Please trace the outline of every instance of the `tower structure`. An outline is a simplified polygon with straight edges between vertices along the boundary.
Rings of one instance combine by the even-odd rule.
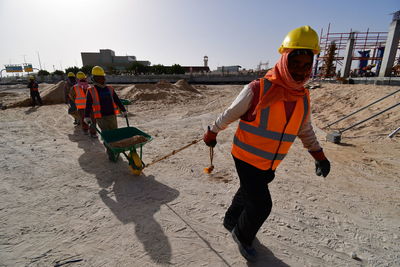
[[[204,59],[204,67],[208,67],[208,56],[206,56],[208,55],[204,56],[203,61]]]

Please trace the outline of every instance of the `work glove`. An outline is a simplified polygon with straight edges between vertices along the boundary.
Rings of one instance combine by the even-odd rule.
[[[217,138],[217,133],[215,133],[211,131],[209,126],[208,125],[208,129],[206,133],[204,134],[203,139],[203,140],[207,146],[211,147],[215,147],[217,143],[216,136]]]
[[[128,116],[128,112],[126,111],[122,111],[121,114],[123,117],[127,118]]]
[[[327,177],[330,171],[330,163],[328,159],[326,159],[321,161],[317,161],[315,162],[316,170],[316,175],[319,176]]]
[[[326,157],[322,149],[321,149],[317,151],[309,151],[309,152],[313,157],[315,159],[316,173],[317,176],[321,176],[325,177],[329,174],[330,170],[330,163],[329,161]]]
[[[87,125],[91,125],[93,123],[90,117],[86,117],[85,116],[84,121]]]

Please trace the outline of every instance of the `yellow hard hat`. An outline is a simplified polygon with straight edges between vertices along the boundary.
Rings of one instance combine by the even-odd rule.
[[[34,76],[29,76],[29,80],[34,80],[35,79]]]
[[[105,76],[105,73],[103,68],[99,66],[95,66],[92,68],[92,72],[91,72],[93,76]]]
[[[288,33],[278,51],[282,54],[285,49],[308,49],[312,50],[314,54],[318,54],[320,51],[318,34],[309,26],[303,26],[293,30]]]
[[[72,72],[68,72],[67,76],[70,77],[75,77],[75,74]]]
[[[76,75],[77,79],[82,80],[80,79],[85,79],[86,77],[86,75],[81,71],[79,71]]]

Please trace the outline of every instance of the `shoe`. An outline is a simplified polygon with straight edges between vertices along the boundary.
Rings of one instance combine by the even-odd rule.
[[[89,135],[93,138],[98,138],[98,135],[96,134],[91,134]]]
[[[232,231],[232,236],[234,240],[237,244],[240,252],[242,256],[250,262],[255,262],[257,258],[257,253],[255,249],[251,246],[249,246],[241,242],[238,238],[236,233],[236,226]]]
[[[228,222],[228,219],[227,221],[225,217],[223,223],[224,228],[228,230],[230,232],[232,232],[233,228],[234,230],[235,224],[231,223],[232,222]]]
[[[88,135],[89,134],[88,130],[83,130],[84,135]]]

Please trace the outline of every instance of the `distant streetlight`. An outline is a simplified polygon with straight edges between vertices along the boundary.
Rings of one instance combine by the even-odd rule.
[[[42,69],[40,57],[38,50],[37,53],[39,63],[40,69]]]

